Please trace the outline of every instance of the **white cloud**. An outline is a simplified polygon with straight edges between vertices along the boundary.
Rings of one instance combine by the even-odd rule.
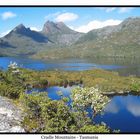
[[[96,20],[90,21],[88,24],[80,26],[81,27],[75,28],[76,31],[81,32],[87,33],[89,31],[93,29],[96,29],[101,28],[106,26],[117,25],[121,23],[123,21],[119,20],[110,19],[108,20],[102,21]]]
[[[45,15],[45,20],[50,20],[58,22],[64,22],[76,20],[78,17],[78,15],[76,14],[67,12],[63,10],[62,12],[58,12],[50,14],[49,13],[46,17]]]
[[[60,13],[61,12],[57,12],[55,13],[49,14],[46,16],[45,17],[45,21],[47,18],[47,20],[56,18],[56,15],[57,17]]]
[[[42,30],[36,27],[30,27],[31,30],[36,31],[40,31]]]
[[[125,7],[119,8],[111,7],[113,8],[110,7],[108,8],[99,8],[97,9],[103,10],[108,13],[114,11],[116,11],[118,13],[127,13],[131,11],[131,10],[135,8]]]
[[[78,15],[73,13],[70,13],[66,12],[68,13],[63,13],[58,15],[55,19],[57,22],[62,22],[60,21],[64,22],[76,20],[78,17]]]
[[[113,11],[117,9],[115,8],[107,8],[104,10],[108,13]]]
[[[10,19],[8,18],[13,18],[17,16],[15,13],[11,12],[5,12],[1,14],[2,19],[5,20]]]
[[[0,37],[3,37],[8,34],[11,30],[7,30],[7,31],[0,33]]]
[[[126,13],[130,12],[133,8],[119,8],[119,11],[117,12],[122,13]]]

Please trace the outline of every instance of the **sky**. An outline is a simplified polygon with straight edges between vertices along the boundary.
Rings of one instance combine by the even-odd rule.
[[[49,20],[51,21],[58,22],[63,22],[72,29],[73,29],[80,32],[85,32],[85,33],[93,29],[96,29],[101,28],[105,26],[111,25],[115,25],[119,24],[125,19],[129,17],[140,17],[140,8],[138,7],[0,7],[0,37],[4,36],[5,35],[14,28],[18,25],[22,23],[23,24],[27,27],[29,27],[33,30],[39,31],[42,30],[44,23]]]

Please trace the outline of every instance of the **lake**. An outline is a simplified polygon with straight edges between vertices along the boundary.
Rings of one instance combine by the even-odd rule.
[[[97,58],[89,59],[74,59],[56,60],[37,60],[28,58],[20,57],[0,57],[0,68],[5,70],[11,61],[13,62],[17,62],[20,67],[36,70],[57,70],[74,71],[78,71],[89,70],[97,68],[98,69],[102,69],[119,72],[120,75],[128,76],[129,75],[133,75],[140,76],[140,62],[138,59],[134,59],[110,58],[105,58],[101,59]]]
[[[132,132],[136,133],[137,131],[139,134],[140,130],[140,96],[128,95],[126,96],[114,96],[111,101],[106,107],[103,115],[99,115],[95,118],[95,122],[98,123],[103,121],[105,123],[111,128],[114,129],[120,129],[122,133],[123,132]]]
[[[8,65],[9,65],[10,61],[18,63],[19,66],[25,68],[36,70],[57,70],[76,71],[80,71],[93,69],[97,68],[102,69],[113,71],[117,71],[119,74],[124,76],[133,75],[140,77],[140,61],[136,59],[119,59],[110,58],[98,59],[76,59],[54,60],[38,60],[21,57],[0,57],[0,65],[1,69],[6,70]],[[95,119],[95,123],[105,122],[110,128],[115,129],[120,129],[122,133],[123,132],[140,132],[140,97],[138,96],[129,95],[127,96],[114,96],[111,101],[106,107],[103,115],[98,115]],[[47,91],[50,98],[54,100],[58,100],[61,98],[57,95],[56,91],[62,91],[66,97],[69,97],[70,95],[71,88],[69,87],[65,88],[61,87],[48,87],[50,88],[38,89],[34,89],[34,91]]]
[[[99,123],[103,122],[107,124],[110,128],[114,130],[114,129],[118,130],[118,129],[122,132],[126,132],[130,133],[135,132],[140,132],[140,96],[128,95],[126,96],[114,96],[106,107],[102,115],[98,115],[94,118],[94,122],[98,124]],[[32,93],[33,91],[38,92],[44,92],[44,91],[48,92],[48,97],[52,99],[53,100],[59,100],[60,98],[60,97],[57,93],[58,91],[62,91],[63,95],[66,97],[70,97],[71,91],[73,87],[67,87],[67,88],[55,86],[56,87],[52,87],[40,89],[33,89],[32,91],[28,91],[28,93]],[[71,99],[68,103],[69,106],[71,102]],[[92,113],[90,111],[90,117]]]

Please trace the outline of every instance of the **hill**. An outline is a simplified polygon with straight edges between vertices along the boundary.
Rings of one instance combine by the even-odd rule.
[[[0,39],[0,55],[3,56],[7,55],[8,56],[27,55],[31,57],[40,58],[76,58],[103,57],[139,57],[140,47],[140,17],[132,17],[126,19],[121,23],[119,25],[103,27],[104,28],[96,29],[92,30],[87,33],[80,33],[75,31],[71,29],[62,22],[55,23],[48,20],[44,25],[42,31],[38,32],[37,31],[33,31],[29,28],[27,28],[21,24],[16,27],[7,35]]]

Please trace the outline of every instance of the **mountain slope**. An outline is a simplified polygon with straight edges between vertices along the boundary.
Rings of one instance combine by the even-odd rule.
[[[109,57],[139,57],[140,49],[140,18],[128,18],[118,25],[114,26],[110,26],[99,29],[93,30],[84,35],[76,42],[74,47],[78,49],[79,54],[79,56],[81,52],[81,56],[86,57],[102,56]]]
[[[100,29],[92,30],[86,34],[77,32],[71,29],[61,22],[56,23],[49,21],[45,22],[43,29],[39,32],[33,31],[21,24],[14,28],[9,34],[2,38],[0,38],[0,54],[1,56],[5,55],[9,56],[14,55],[12,56],[19,55],[27,55],[32,56],[36,58],[79,58],[96,57],[140,57],[140,18],[128,18],[118,25],[105,27]]]
[[[63,23],[61,22],[56,23],[48,21],[44,24],[44,26],[41,32],[33,31],[29,29],[31,28],[27,28],[22,24],[21,24],[17,26],[8,34],[0,39],[0,52],[3,52],[1,53],[0,54],[1,56],[5,55],[9,56],[22,55],[31,55],[42,52],[46,51],[48,52],[54,48],[70,46],[72,43],[77,41],[83,34],[72,30]]]
[[[59,48],[51,50],[48,52],[43,52],[42,54],[38,54],[37,57],[45,58],[43,56],[47,55],[48,57],[59,58],[80,58],[99,57],[140,57],[140,18],[128,18],[118,25],[105,27],[100,29],[92,30],[88,33],[84,34],[75,42],[69,47],[65,48]]]
[[[49,21],[47,21],[44,25],[44,26],[41,32],[43,34],[46,36],[56,45],[56,44],[62,46],[68,46],[72,44],[72,43],[77,41],[83,34],[84,33],[80,33],[75,31],[71,29],[62,22],[56,22],[56,23]]]
[[[42,44],[47,44],[49,41],[49,39],[41,34],[41,33],[34,31],[30,30],[30,28],[26,28],[23,24],[21,24],[16,27],[8,34],[0,39],[0,51],[7,55],[14,55],[27,54],[31,54],[35,53],[40,49]]]
[[[40,42],[45,43],[43,42],[47,43],[48,42],[48,38],[39,33],[35,31],[30,30],[30,28],[26,28],[23,24],[21,24],[19,25],[12,30],[9,34],[5,36],[5,38],[10,39],[14,38],[15,37],[22,37],[20,36],[25,37],[32,39],[33,41]]]

